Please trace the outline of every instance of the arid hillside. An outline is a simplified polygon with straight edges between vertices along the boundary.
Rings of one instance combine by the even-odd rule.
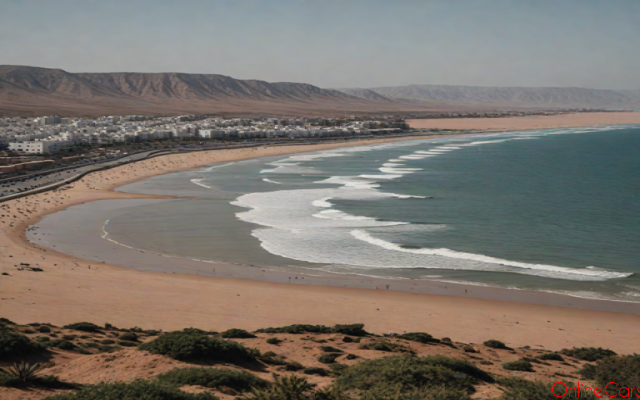
[[[375,334],[367,333],[362,324],[334,325],[295,325],[261,329],[251,332],[240,329],[212,332],[192,328],[166,333],[138,328],[120,329],[109,324],[101,326],[86,322],[72,324],[62,327],[39,323],[17,325],[0,317],[0,381],[0,398],[7,400],[101,400],[127,398],[194,400],[238,399],[253,400],[459,400],[484,399],[515,400],[532,399],[541,400],[557,398],[550,392],[554,382],[562,382],[570,387],[601,386],[614,374],[618,384],[617,389],[608,388],[611,394],[637,379],[639,356],[620,356],[603,348],[545,349],[535,345],[512,349],[509,344],[490,338],[482,343],[463,343],[447,338],[435,338],[424,332]],[[561,385],[555,390],[559,395],[566,389]]]
[[[493,87],[457,86],[451,85],[408,85],[410,86],[379,87],[369,89],[391,100],[435,101],[444,102],[449,104],[472,105],[477,104],[516,107],[586,107],[635,109],[640,107],[640,90],[631,90],[621,91],[581,88],[561,87]],[[347,94],[354,89],[346,89]]]
[[[257,80],[239,80],[224,75],[173,73],[71,73],[64,70],[22,66],[0,66],[0,115],[40,115],[50,113],[69,115],[221,113],[240,113],[248,115],[275,114],[299,115],[342,114],[350,112],[397,112],[403,110],[426,110],[425,106],[418,103],[394,102],[379,96],[368,98],[353,96],[336,90],[324,89],[309,84],[283,82],[273,83]]]

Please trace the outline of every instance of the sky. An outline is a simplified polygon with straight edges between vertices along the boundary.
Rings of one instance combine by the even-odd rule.
[[[395,86],[414,84],[441,84],[487,86],[536,86],[640,89],[640,0],[228,0],[0,0],[0,64],[25,65],[63,69],[72,72],[175,72],[224,74],[241,79],[258,79],[273,82],[304,82],[327,88]]]

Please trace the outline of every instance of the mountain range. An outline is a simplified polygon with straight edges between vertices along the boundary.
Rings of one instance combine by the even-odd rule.
[[[159,73],[72,73],[59,69],[5,65],[0,67],[0,115],[37,115],[48,114],[77,115],[132,114],[176,114],[187,113],[272,115],[277,114],[300,115],[330,115],[350,113],[407,112],[429,112],[477,109],[484,110],[530,108],[588,107],[593,108],[635,108],[640,106],[640,90],[621,91],[575,88],[538,88],[417,85],[363,89],[325,89],[305,83],[278,82],[272,83],[259,80],[241,80],[217,74]]]

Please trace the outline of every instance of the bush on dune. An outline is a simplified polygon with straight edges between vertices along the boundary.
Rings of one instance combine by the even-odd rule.
[[[0,327],[0,357],[21,356],[32,354],[42,350],[43,348],[39,343],[34,342],[26,336],[12,330]]]
[[[339,324],[334,326],[333,328],[322,325],[295,324],[281,327],[274,327],[258,329],[256,332],[261,333],[282,333],[291,334],[314,333],[339,333],[352,336],[365,336],[369,334],[363,329],[365,324]]]
[[[613,351],[608,349],[601,348],[587,347],[577,348],[575,347],[571,349],[562,349],[559,353],[582,360],[592,362],[600,360],[606,357],[614,356],[617,354]]]
[[[502,365],[504,369],[508,370],[515,371],[534,372],[532,364],[528,361],[522,359],[516,361],[503,363]]]
[[[488,340],[483,343],[486,347],[497,349],[509,349],[511,348],[507,347],[505,343],[501,341],[491,339],[493,340]]]
[[[212,388],[223,387],[228,387],[238,391],[248,391],[252,388],[261,388],[269,386],[268,382],[248,372],[214,368],[177,368],[156,377],[160,381],[180,385],[197,385]]]
[[[222,338],[256,338],[256,335],[253,334],[245,330],[233,328],[228,330],[221,333]]]
[[[564,359],[560,354],[556,353],[546,353],[537,357],[538,359],[543,360],[560,361],[564,361]]]
[[[101,327],[95,324],[88,322],[78,322],[80,323],[75,323],[63,326],[64,329],[69,329],[76,330],[93,333],[98,332],[99,332],[103,329]]]
[[[256,359],[259,355],[259,351],[247,348],[238,343],[209,336],[196,330],[185,330],[166,333],[151,341],[141,345],[139,349],[148,351],[155,354],[165,355],[178,360],[201,359],[213,361],[225,361],[229,362],[252,361]]]
[[[605,385],[609,382],[616,382],[618,388],[625,387],[637,387],[640,383],[640,355],[634,354],[625,356],[610,356],[598,361],[595,365],[587,364],[579,371],[585,378],[594,380],[601,385]]]
[[[202,393],[194,394],[181,391],[178,387],[159,382],[136,381],[131,383],[103,383],[96,385],[84,387],[72,393],[62,394],[47,397],[45,400],[141,400],[218,400],[217,397],[209,393]]]
[[[407,333],[396,336],[401,339],[418,342],[423,344],[430,343],[440,343],[440,340],[436,339],[432,335],[422,332],[413,332],[411,333]]]
[[[479,381],[493,382],[493,380],[486,372],[463,360],[458,360],[445,357],[421,357],[399,356],[365,361],[349,368],[337,379],[336,384],[341,390],[354,390],[366,395],[366,393],[378,393],[381,397],[411,392],[417,390],[426,390],[446,388],[447,390],[468,393],[472,393],[474,389],[473,385]]]
[[[518,378],[503,378],[498,380],[498,383],[505,389],[505,393],[498,400],[549,400],[556,399],[561,396],[555,396],[552,392],[552,384],[547,383],[530,381]],[[557,395],[562,395],[563,390],[559,390],[556,388]],[[571,386],[569,382],[567,386]]]

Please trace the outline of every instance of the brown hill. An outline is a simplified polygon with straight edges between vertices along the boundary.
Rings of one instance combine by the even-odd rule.
[[[446,102],[450,104],[462,104],[469,105],[478,104],[517,107],[586,107],[631,109],[640,107],[640,90],[632,91],[621,91],[581,88],[570,88],[549,87],[545,88],[527,87],[486,87],[439,85],[411,85],[407,86],[385,87],[372,88],[371,90],[385,97],[396,101],[400,99],[419,101],[435,101]]]
[[[0,113],[29,113],[33,114],[54,113],[69,115],[88,115],[118,113],[160,114],[240,112],[257,114],[266,113],[309,114],[341,111],[348,112],[396,111],[407,108],[388,100],[370,99],[353,96],[336,90],[324,89],[308,84],[283,82],[273,83],[257,80],[240,80],[217,74],[158,73],[70,73],[63,70],[21,66],[0,66]],[[425,109],[421,105],[413,109]]]

